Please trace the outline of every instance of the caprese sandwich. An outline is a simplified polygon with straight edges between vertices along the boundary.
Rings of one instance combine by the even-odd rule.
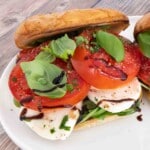
[[[128,40],[118,34],[129,25],[129,20],[124,14],[118,11],[110,9],[85,9],[81,10],[70,10],[63,13],[58,13],[33,16],[24,21],[18,28],[15,34],[15,41],[17,46],[22,49],[17,56],[16,64],[12,70],[9,79],[9,87],[15,99],[14,102],[17,107],[20,107],[20,120],[25,122],[32,130],[42,137],[53,140],[60,139],[66,139],[74,129],[79,129],[93,126],[100,123],[107,122],[113,119],[131,114],[138,111],[142,92],[140,83],[136,77],[139,71],[141,62],[140,53],[137,46],[133,44]]]
[[[136,23],[134,31],[134,36],[136,40],[136,41],[139,45],[141,52],[143,55],[141,61],[142,61],[141,63],[141,67],[139,72],[138,77],[139,78],[142,85],[146,90],[148,94],[149,100],[150,98],[150,13],[145,14],[137,23]]]

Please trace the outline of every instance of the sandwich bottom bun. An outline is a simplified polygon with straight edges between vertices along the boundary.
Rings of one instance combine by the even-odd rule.
[[[145,94],[147,99],[150,100],[150,91],[149,90],[145,90],[144,88],[143,92],[144,90],[144,94]]]
[[[109,116],[102,120],[103,119],[91,119],[86,121],[82,123],[77,124],[74,129],[75,131],[89,128],[100,125],[113,121],[121,118],[124,118],[126,116],[122,116],[112,115],[114,116]]]

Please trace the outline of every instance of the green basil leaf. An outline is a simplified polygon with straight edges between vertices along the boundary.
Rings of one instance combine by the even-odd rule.
[[[64,36],[55,40],[51,41],[50,46],[50,50],[54,56],[55,56],[64,60],[67,60],[68,59],[71,54],[71,56],[73,55],[76,48],[76,43],[71,39],[67,36],[67,34],[64,35]]]
[[[66,75],[64,75],[58,84],[54,84],[53,81],[54,79],[60,75],[63,70],[58,67],[57,66],[46,61],[43,61],[39,59],[35,59],[35,60],[28,62],[23,62],[20,64],[22,69],[25,74],[26,79],[29,87],[30,87],[30,89],[34,90],[34,91],[37,95],[44,96],[51,98],[58,98],[63,97],[66,93],[67,90],[66,87],[67,78]],[[65,86],[60,86],[58,85],[63,85]]]
[[[149,59],[150,57],[150,31],[146,31],[148,32],[139,33],[139,35],[137,37],[138,42],[142,52],[144,56],[148,57]]]
[[[96,34],[96,40],[100,47],[102,48],[110,55],[118,62],[120,62],[124,60],[124,48],[123,44],[119,38],[114,35],[110,33],[105,32],[100,30],[100,32],[99,30]]]
[[[55,56],[50,53],[46,51],[43,51],[39,53],[35,58],[37,60],[46,61],[50,63],[54,62],[55,60]]]
[[[76,38],[75,36],[75,39],[77,46],[81,45],[83,43],[88,44],[89,42],[85,37],[81,36],[77,36]]]

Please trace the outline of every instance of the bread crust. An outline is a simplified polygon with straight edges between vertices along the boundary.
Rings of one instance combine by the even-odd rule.
[[[14,36],[16,45],[20,48],[22,49],[32,47],[30,44],[32,42],[45,37],[49,37],[57,34],[62,33],[84,27],[91,26],[113,24],[119,23],[118,32],[122,31],[123,30],[129,25],[129,21],[126,15],[116,10],[110,9],[76,9],[74,10],[69,10],[65,12],[61,13],[44,14],[32,16],[27,19],[22,23],[20,25],[17,29]]]
[[[74,130],[80,130],[84,129],[89,128],[100,125],[113,121],[124,117],[125,116],[121,116],[113,115],[114,116],[109,116],[104,119],[105,120],[97,119],[91,119],[86,121],[82,123],[80,123],[75,126]]]
[[[150,91],[147,91],[147,97],[150,101]]]
[[[145,93],[147,99],[150,100],[150,91],[148,90],[144,90],[144,94]]]
[[[139,33],[142,32],[147,31],[145,30],[150,30],[150,12],[146,14],[136,23],[134,30],[134,37],[136,38]]]

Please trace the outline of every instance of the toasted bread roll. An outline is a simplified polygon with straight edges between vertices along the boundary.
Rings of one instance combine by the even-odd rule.
[[[80,130],[93,127],[96,126],[104,124],[108,122],[110,122],[114,120],[116,120],[120,118],[123,118],[123,116],[121,117],[122,116],[112,115],[114,116],[109,116],[104,119],[105,120],[97,119],[91,119],[86,121],[82,123],[77,124],[74,129],[75,130]]]
[[[143,32],[150,29],[150,13],[148,13],[142,17],[136,24],[134,30],[134,37],[136,38],[137,35],[141,32]]]
[[[110,25],[108,24],[115,25],[113,31],[118,33],[123,30],[129,25],[129,21],[127,17],[122,13],[116,10],[108,9],[85,9],[81,10],[75,9],[76,10],[71,10],[61,13],[45,14],[33,16],[24,21],[18,28],[16,31],[15,36],[15,42],[18,47],[23,49],[24,48],[28,48],[33,46],[33,42],[34,42],[41,39],[53,36],[57,34],[63,33],[69,31],[75,30],[91,26],[95,26]]]

